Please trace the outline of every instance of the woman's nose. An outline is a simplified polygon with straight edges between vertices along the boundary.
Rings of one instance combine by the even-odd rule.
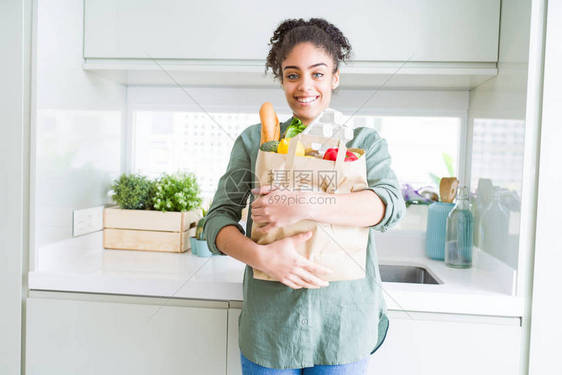
[[[301,79],[299,81],[298,89],[305,92],[311,87],[312,87],[313,82],[311,78],[305,75],[303,75]]]

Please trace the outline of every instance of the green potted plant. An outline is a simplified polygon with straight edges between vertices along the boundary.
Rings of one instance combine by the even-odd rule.
[[[155,182],[140,174],[123,174],[114,182],[112,186],[113,193],[112,198],[118,205],[121,209],[133,209],[137,210],[144,209],[152,209],[152,199],[155,189]]]
[[[174,211],[178,212],[194,210],[200,207],[202,200],[200,197],[200,190],[195,175],[191,173],[183,172],[178,172],[171,175],[165,173],[155,182],[154,193],[152,203],[155,210],[159,210],[163,212],[170,211]]]
[[[195,176],[190,173],[178,172],[174,174],[164,174],[156,180],[151,180],[144,176],[137,174],[124,174],[112,184],[114,201],[119,205],[104,209],[104,248],[113,249],[182,252],[190,250],[191,244],[189,239],[195,232],[197,223],[201,217],[199,208],[201,203],[200,192]]]
[[[202,217],[197,224],[195,236],[190,238],[191,244],[191,250],[193,254],[199,256],[204,257],[208,257],[214,255],[209,249],[207,243],[205,234],[203,230],[206,219],[206,216],[209,210],[212,203],[212,201],[207,209],[201,207]]]

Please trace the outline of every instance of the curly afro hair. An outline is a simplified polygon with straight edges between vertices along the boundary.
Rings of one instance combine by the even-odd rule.
[[[308,22],[301,18],[299,19],[288,19],[282,22],[274,32],[269,44],[271,47],[266,60],[265,69],[266,74],[270,67],[275,78],[282,82],[282,76],[281,65],[295,45],[304,42],[310,42],[318,48],[323,48],[334,60],[334,74],[339,67],[339,61],[344,62],[350,58],[351,54],[351,46],[348,40],[338,28],[334,25],[321,18],[311,18]]]

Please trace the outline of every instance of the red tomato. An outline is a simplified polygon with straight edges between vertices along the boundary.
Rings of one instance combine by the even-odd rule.
[[[323,157],[324,160],[330,160],[335,161],[337,157],[338,152],[338,148],[328,148],[325,153]],[[346,154],[344,161],[354,161],[358,159],[356,155],[349,151],[347,151]]]

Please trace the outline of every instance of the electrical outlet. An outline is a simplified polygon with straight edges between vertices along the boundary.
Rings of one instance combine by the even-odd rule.
[[[103,212],[104,206],[99,206],[85,209],[77,209],[73,210],[73,236],[77,236],[99,231],[103,229]]]

